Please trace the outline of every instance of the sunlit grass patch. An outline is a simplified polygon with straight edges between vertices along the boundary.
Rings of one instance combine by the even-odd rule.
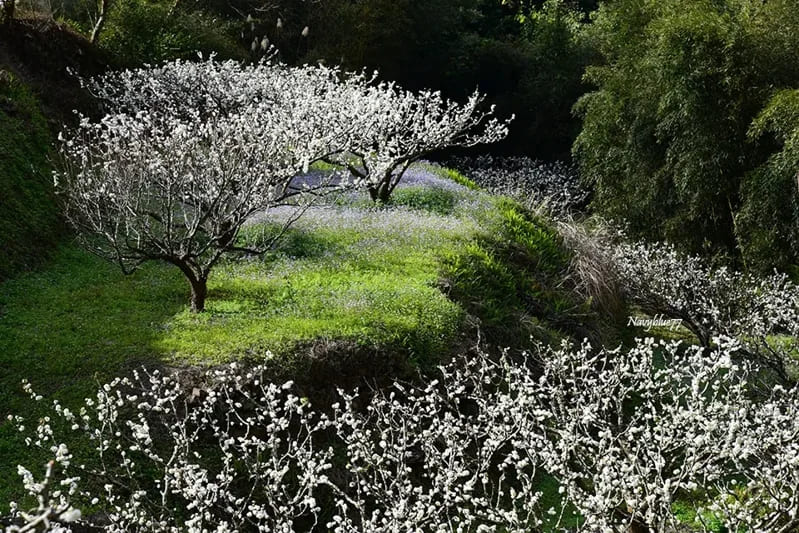
[[[399,276],[390,271],[370,270],[362,262],[342,260],[341,266],[321,265],[314,258],[304,265],[291,264],[291,274],[284,271],[269,272],[269,264],[262,264],[260,274],[257,266],[229,265],[212,280],[207,311],[199,316],[184,310],[166,323],[162,335],[154,344],[155,348],[176,360],[205,363],[212,363],[245,357],[262,358],[269,352],[280,354],[290,353],[295,346],[318,338],[330,338],[353,341],[359,344],[404,350],[412,358],[429,359],[448,350],[447,345],[457,330],[462,316],[461,309],[434,287],[435,273],[422,270],[411,261],[405,262],[407,276]]]

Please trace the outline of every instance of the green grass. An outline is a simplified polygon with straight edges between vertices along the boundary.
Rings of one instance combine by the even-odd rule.
[[[405,206],[414,209],[428,211],[443,215],[451,214],[455,208],[457,198],[455,192],[436,187],[413,186],[396,189],[392,195],[391,200],[391,205],[396,205]]]
[[[61,232],[48,160],[50,136],[45,120],[33,95],[20,83],[11,78],[9,74],[0,70],[3,74],[0,78],[0,207],[0,280],[6,279],[17,272],[39,265],[50,250],[56,245]]]
[[[276,251],[257,261],[228,261],[215,270],[210,279],[207,312],[197,315],[187,310],[188,286],[177,269],[152,262],[131,276],[124,276],[115,266],[69,245],[61,248],[46,271],[24,275],[0,286],[0,362],[6,371],[1,376],[0,404],[10,407],[16,394],[12,392],[23,377],[29,377],[36,387],[48,392],[67,392],[72,385],[96,374],[102,377],[142,362],[158,361],[173,364],[212,364],[249,357],[261,360],[267,353],[286,354],[302,342],[331,338],[403,350],[412,358],[425,359],[445,351],[462,318],[462,310],[437,289],[439,267],[436,256],[459,245],[456,235],[442,235],[431,246],[419,247],[387,235],[363,234],[356,229],[333,231],[294,229]]]
[[[356,232],[315,232],[314,245],[333,252],[318,256],[314,250],[308,255],[295,255],[291,245],[299,241],[307,248],[309,236],[298,229],[290,235],[289,242],[265,260],[240,263],[230,262],[222,266],[210,280],[207,312],[197,316],[186,309],[171,318],[155,345],[158,350],[182,361],[199,362],[219,362],[246,357],[263,357],[269,350],[278,354],[290,353],[293,347],[318,339],[353,341],[357,344],[401,350],[414,360],[429,360],[446,350],[462,319],[462,310],[435,287],[438,278],[436,256],[440,250],[382,246],[363,254],[356,253],[366,238]]]

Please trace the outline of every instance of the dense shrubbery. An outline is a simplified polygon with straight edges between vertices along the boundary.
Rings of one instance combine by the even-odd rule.
[[[796,265],[799,260],[799,89],[787,89],[777,93],[756,120],[750,132],[750,137],[756,139],[766,136],[773,136],[781,149],[769,157],[766,163],[746,175],[741,186],[741,208],[736,215],[736,230],[744,257],[749,266],[759,270],[766,270],[776,266]]]
[[[795,229],[796,184],[787,178],[791,172],[790,117],[781,112],[790,102],[784,92],[750,128],[777,90],[797,87],[799,72],[794,58],[799,36],[799,19],[794,2],[783,0],[764,2],[753,0],[637,2],[624,0],[602,4],[587,35],[604,59],[604,65],[588,68],[587,78],[599,87],[578,103],[585,122],[574,149],[585,178],[596,188],[594,206],[613,219],[626,220],[633,234],[651,238],[667,238],[696,251],[733,252],[739,245],[752,266],[784,266],[795,260],[796,248],[789,248]],[[776,231],[755,229],[773,226],[775,208],[780,214]],[[761,132],[775,132],[778,142],[762,136]]]
[[[594,351],[588,346],[542,350],[534,360],[503,358],[496,362],[481,352],[441,369],[438,378],[425,385],[395,384],[390,390],[359,394],[340,391],[341,400],[328,410],[315,409],[286,385],[271,384],[261,368],[243,369],[234,365],[214,371],[201,382],[181,380],[181,376],[142,372],[104,386],[75,413],[58,404],[34,428],[24,428],[22,417],[14,419],[30,444],[53,454],[43,479],[37,469],[18,468],[27,490],[40,504],[28,513],[13,505],[14,518],[26,522],[68,523],[82,516],[78,509],[98,509],[87,518],[110,531],[296,531],[329,530],[340,532],[436,530],[523,531],[568,527],[580,531],[676,531],[682,527],[673,506],[682,499],[699,503],[694,527],[707,532],[713,523],[754,532],[791,531],[797,524],[799,398],[796,388],[758,388],[756,366],[739,358],[737,343],[720,338],[716,348],[686,347],[680,344],[640,340],[628,351]],[[88,462],[71,457],[69,445],[87,437],[97,446]],[[543,475],[554,475],[560,498],[541,493]]]

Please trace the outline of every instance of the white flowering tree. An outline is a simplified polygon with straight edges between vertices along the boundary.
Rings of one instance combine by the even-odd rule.
[[[485,97],[476,91],[463,105],[444,98],[440,92],[428,91],[415,92],[402,89],[393,83],[382,83],[377,85],[364,84],[360,91],[354,90],[341,93],[354,109],[360,135],[351,149],[341,157],[335,158],[334,162],[346,166],[357,179],[364,182],[373,201],[387,202],[406,171],[413,163],[434,152],[447,148],[466,147],[497,142],[507,136],[509,121],[501,121],[494,117],[494,108],[482,109]]]
[[[12,512],[23,524],[46,519],[56,524],[81,517],[69,503],[79,497],[85,505],[102,503],[106,532],[228,532],[249,530],[292,533],[296,519],[307,518],[310,530],[320,509],[314,495],[326,486],[332,451],[315,443],[327,420],[310,411],[306,403],[290,391],[291,383],[281,386],[262,381],[233,365],[210,373],[207,391],[189,387],[177,377],[155,372],[136,372],[131,378],[117,379],[99,389],[77,413],[54,403],[53,415],[76,434],[88,436],[95,449],[92,462],[75,464],[66,445],[55,441],[49,417],[41,419],[28,443],[53,453],[61,475],[51,481],[49,471],[45,481],[67,488],[48,492],[35,510],[24,512],[12,503]],[[27,492],[39,498],[47,484],[37,484],[28,470],[19,467]],[[78,489],[78,481],[97,488],[93,492]],[[18,525],[8,531],[30,531]],[[42,400],[27,387],[34,401]]]
[[[719,335],[738,338],[742,344],[740,352],[767,365],[784,380],[790,379],[795,370],[794,355],[799,337],[799,287],[784,274],[777,273],[764,277],[740,272],[724,267],[712,267],[699,257],[681,254],[670,244],[617,244],[607,243],[614,268],[629,301],[650,314],[659,314],[680,320],[698,339],[703,346],[710,346],[713,337]]]
[[[348,107],[342,106],[341,89],[364,83],[357,75],[342,81],[337,70],[320,67],[291,68],[267,63],[245,67],[233,62],[218,63],[212,60],[194,63],[176,61],[157,68],[114,73],[90,84],[111,113],[98,123],[84,119],[78,128],[62,135],[63,169],[56,174],[58,188],[65,200],[67,218],[82,232],[91,248],[115,259],[127,273],[148,260],[162,260],[177,266],[189,280],[192,290],[191,309],[202,312],[207,292],[207,279],[212,269],[226,252],[263,253],[273,241],[254,247],[243,247],[236,241],[240,228],[254,213],[289,202],[298,206],[297,217],[315,194],[344,183],[336,174],[311,184],[294,179],[313,162],[341,152],[353,143],[355,125]]]
[[[568,164],[561,162],[548,163],[524,157],[495,157],[488,155],[475,157],[458,157],[450,159],[447,164],[468,176],[482,188],[494,194],[511,197],[534,209],[545,207],[550,215],[557,218],[568,217],[569,213],[586,208],[590,193],[581,185],[577,169]]]
[[[145,110],[178,117],[194,113],[204,116],[211,113],[226,114],[243,110],[255,104],[267,103],[276,106],[289,107],[311,101],[310,96],[316,96],[315,105],[339,105],[338,113],[347,113],[342,101],[337,102],[333,99],[347,87],[363,88],[373,79],[357,73],[345,73],[336,68],[321,66],[307,66],[291,67],[273,60],[272,54],[257,63],[245,64],[233,60],[219,61],[212,57],[195,61],[175,60],[159,66],[117,71],[87,80],[83,83],[91,93],[100,100],[108,113],[134,113]],[[327,113],[324,118],[335,120],[335,115]],[[328,100],[320,101],[323,96]]]
[[[57,188],[63,197],[67,219],[81,231],[85,241],[92,249],[117,261],[125,272],[130,272],[146,261],[159,260],[175,265],[187,277],[192,289],[191,306],[194,311],[203,311],[207,292],[207,281],[211,270],[226,252],[262,253],[272,241],[255,248],[241,247],[237,238],[241,227],[254,213],[286,202],[308,190],[293,185],[292,179],[309,161],[326,153],[324,142],[308,142],[304,126],[294,129],[292,118],[262,106],[254,106],[243,113],[209,117],[190,116],[180,118],[157,115],[144,111],[133,116],[125,114],[112,115],[95,124],[85,119],[78,128],[63,137],[64,166],[56,175]]]

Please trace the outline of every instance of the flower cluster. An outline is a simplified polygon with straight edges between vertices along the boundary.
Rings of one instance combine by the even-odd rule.
[[[537,208],[543,204],[555,216],[573,211],[585,207],[588,197],[588,192],[580,183],[579,176],[576,168],[562,162],[548,163],[524,157],[496,157],[486,155],[477,157],[461,157],[452,159],[448,164],[464,173],[479,185],[492,193],[509,196],[518,200],[525,205]]]
[[[54,452],[69,490],[41,500],[37,512],[13,511],[20,525],[48,515],[57,524],[79,516],[70,505],[92,504],[103,511],[94,518],[110,531],[382,531],[523,531],[571,528],[582,531],[677,531],[681,526],[672,508],[681,498],[700,503],[695,526],[706,531],[714,520],[735,531],[793,531],[799,524],[799,388],[758,388],[756,363],[738,363],[739,342],[718,337],[711,348],[645,339],[629,350],[593,350],[589,345],[546,348],[520,359],[505,355],[495,360],[479,350],[442,368],[427,385],[397,384],[387,390],[340,392],[340,400],[328,410],[314,409],[294,392],[291,382],[281,386],[266,381],[262,367],[247,369],[233,365],[212,372],[205,382],[189,381],[179,375],[140,372],[102,387],[77,414],[55,404],[53,415],[67,422],[75,439],[89,437],[96,447],[96,460],[88,467],[67,460],[66,434],[55,434],[48,417],[41,420],[29,442]],[[557,494],[544,498],[545,477],[554,477]],[[42,491],[22,469],[28,490],[37,495]]]

